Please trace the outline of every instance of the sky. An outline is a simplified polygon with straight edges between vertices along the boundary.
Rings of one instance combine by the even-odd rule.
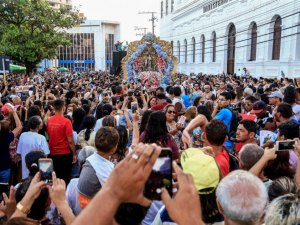
[[[87,19],[94,20],[108,20],[117,21],[121,23],[121,41],[130,41],[139,40],[142,36],[136,36],[136,33],[143,33],[143,31],[135,31],[134,28],[136,26],[142,28],[148,28],[146,32],[152,32],[152,22],[148,21],[151,17],[151,14],[141,15],[137,12],[146,11],[153,11],[157,12],[156,17],[159,17],[160,9],[160,0],[72,0],[73,6],[79,6],[80,11],[84,13]],[[159,36],[159,22],[156,22],[155,34]]]

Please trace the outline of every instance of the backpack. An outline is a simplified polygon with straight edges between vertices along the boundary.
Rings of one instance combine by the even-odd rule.
[[[231,122],[230,120],[230,125],[229,138],[230,141],[235,141],[236,137],[236,134],[237,128],[239,124],[239,123],[242,119],[242,117],[236,112],[230,108],[228,107],[227,109],[231,111],[232,115]]]
[[[229,156],[229,170],[230,172],[236,170],[238,170],[240,168],[239,165],[239,161],[238,157],[234,154],[232,154],[227,152]]]

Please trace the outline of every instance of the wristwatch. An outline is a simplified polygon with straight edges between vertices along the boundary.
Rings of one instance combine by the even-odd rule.
[[[30,209],[27,208],[20,203],[18,203],[16,207],[17,209],[26,215],[28,215],[30,213]]]

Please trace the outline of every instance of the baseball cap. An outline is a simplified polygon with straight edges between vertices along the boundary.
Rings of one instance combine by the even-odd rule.
[[[249,95],[253,95],[253,90],[250,88],[248,87],[244,89],[244,93],[245,93]]]
[[[193,148],[189,148],[182,153],[181,158],[181,164],[184,172],[191,174],[194,180],[197,189],[200,194],[209,194],[213,192],[216,188],[220,180],[220,171],[218,166],[214,158],[204,153],[201,149]],[[213,190],[205,191],[206,188],[213,188]]]
[[[253,108],[251,111],[251,113],[257,114],[258,113],[262,112],[266,107],[266,105],[264,101],[256,101],[255,103],[254,101]]]
[[[272,94],[267,97],[271,98],[275,98],[276,97],[282,99],[284,98],[283,94],[279,91],[275,91],[271,93]]]

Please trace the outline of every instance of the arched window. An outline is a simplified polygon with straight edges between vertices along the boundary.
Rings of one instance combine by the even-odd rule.
[[[195,56],[196,48],[195,39],[193,36],[192,41],[192,62],[195,63]]]
[[[174,0],[171,0],[171,12],[173,12],[174,8]]]
[[[168,15],[168,0],[166,0],[166,15]]]
[[[273,41],[272,58],[272,60],[279,60],[280,58],[281,39],[281,34],[282,30],[281,25],[282,25],[282,21],[280,16],[278,16],[274,22],[274,26]]]
[[[163,18],[163,1],[161,1],[161,18]]]
[[[185,56],[184,61],[186,64],[187,62],[187,41],[185,38],[184,43],[184,58]]]
[[[212,34],[212,40],[211,38],[212,44],[212,62],[216,62],[216,33],[214,30]]]
[[[177,52],[178,58],[178,59],[179,64],[181,60],[180,59],[181,55],[180,57],[180,41],[177,41],[177,50],[178,54]]]
[[[252,24],[251,31],[251,42],[250,57],[250,61],[254,61],[256,60],[256,56],[257,42],[257,25],[255,22]]]
[[[201,47],[201,61],[202,63],[205,62],[205,36],[203,35],[201,35],[201,43],[200,41]]]

